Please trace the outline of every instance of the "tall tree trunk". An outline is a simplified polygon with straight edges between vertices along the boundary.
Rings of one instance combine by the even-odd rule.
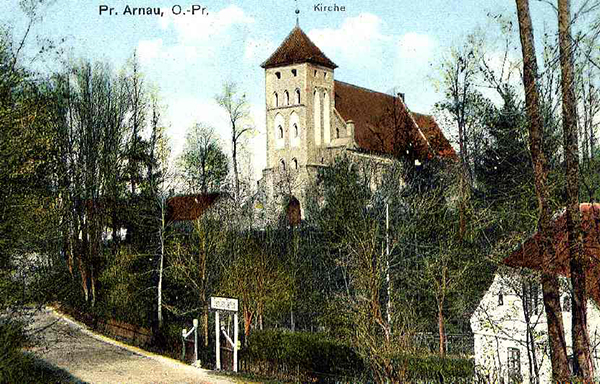
[[[581,218],[579,206],[579,156],[576,103],[574,85],[574,68],[572,54],[570,0],[558,0],[558,7],[559,47],[560,51],[563,129],[565,162],[567,205],[566,213],[567,247],[570,253],[570,271],[573,290],[572,317],[572,334],[574,359],[573,364],[573,374],[587,381],[593,379],[593,365],[591,361],[589,336],[587,329],[587,304],[585,266],[584,255],[582,251],[583,235],[581,229]]]
[[[208,301],[203,315],[204,331],[204,347],[208,347],[209,340],[208,328],[209,324],[208,320],[209,312],[209,306]]]
[[[166,200],[164,196],[163,196],[160,203],[161,205],[161,226],[159,230],[160,244],[160,256],[159,275],[158,288],[157,311],[157,316],[159,328],[162,328],[163,323],[162,304],[162,286],[163,276],[164,262],[165,246],[164,242],[165,216],[166,215],[165,208]]]
[[[446,353],[446,346],[445,321],[443,313],[443,298],[438,303],[438,320],[439,342],[439,351],[440,357],[444,357]]]
[[[594,120],[596,115],[600,108],[596,103],[597,101],[596,97],[597,97],[596,91],[594,86],[590,80],[589,89],[589,100],[590,108],[591,112],[589,118],[589,138],[590,158],[593,158],[595,154],[595,143],[596,141],[594,129]]]
[[[250,333],[251,324],[253,319],[253,312],[249,310],[245,309],[243,310],[244,322],[245,342],[246,343],[247,343]]]
[[[465,139],[465,135],[464,131],[465,125],[461,118],[458,125],[459,133],[459,149],[461,153],[460,160],[460,173],[459,178],[460,184],[459,191],[460,195],[459,212],[459,238],[462,242],[466,232],[466,212],[467,186],[467,176],[468,172],[467,155],[468,157]]]
[[[87,303],[89,300],[88,282],[88,278],[86,268],[83,262],[81,254],[78,254],[78,265],[81,278],[82,290],[83,288],[85,300]]]
[[[564,381],[569,379],[570,374],[569,370],[560,302],[559,285],[558,279],[551,269],[552,263],[551,257],[554,253],[551,241],[551,214],[548,202],[549,194],[547,183],[548,166],[546,157],[542,147],[543,141],[543,123],[540,111],[540,103],[538,90],[536,82],[537,74],[537,62],[535,51],[534,38],[528,0],[515,0],[517,8],[523,59],[523,80],[525,93],[527,114],[529,121],[529,140],[539,212],[538,221],[538,229],[540,236],[538,247],[541,255],[544,259],[544,264],[550,267],[542,272],[542,285],[544,305],[547,317],[548,331],[553,376],[554,380]]]
[[[95,277],[93,265],[92,265],[90,269],[90,277],[91,297],[91,303],[92,307],[95,306],[96,298],[96,277]]]
[[[239,188],[239,178],[237,158],[237,142],[235,124],[236,123],[232,122],[233,126],[232,152],[232,160],[234,172],[234,178],[235,198],[236,202],[239,202],[240,193]]]
[[[530,383],[532,384],[539,383],[539,371],[536,353],[536,346],[535,337],[533,333],[533,325],[531,319],[532,315],[537,313],[537,298],[533,300],[529,300],[534,294],[537,295],[537,290],[532,291],[532,287],[531,282],[526,283],[522,281],[522,289],[523,315],[524,315],[526,330],[526,344],[529,366]]]

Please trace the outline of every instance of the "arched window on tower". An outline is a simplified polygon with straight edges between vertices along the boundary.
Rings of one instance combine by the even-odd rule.
[[[297,70],[296,69],[292,69],[291,71],[294,77],[298,76],[297,75]]]
[[[284,94],[285,96],[285,101],[286,105],[290,105],[290,97],[288,91],[286,90]]]
[[[316,146],[320,146],[321,142],[321,105],[320,94],[315,89],[314,96],[314,108],[313,112],[314,130],[314,137]]]
[[[301,102],[300,94],[300,90],[298,89],[297,88],[295,92],[296,94],[296,104],[300,104]]]
[[[281,79],[281,73],[279,72],[275,72],[275,74],[277,78],[277,79]]]
[[[283,128],[280,124],[278,127],[278,139],[283,139]]]
[[[280,169],[281,171],[285,171],[286,169],[285,161],[282,158],[280,161]]]
[[[279,106],[278,94],[275,91],[274,95],[274,99],[273,97],[274,102],[274,106],[277,107]]]
[[[323,133],[324,141],[327,145],[331,140],[331,135],[330,130],[331,126],[330,117],[330,104],[329,93],[325,91],[323,94]]]
[[[297,159],[294,158],[292,161],[293,166],[296,171],[298,168],[298,163]]]
[[[339,127],[336,127],[336,138],[338,138],[339,140],[340,136],[340,131]]]
[[[299,129],[297,124],[294,124],[293,126],[294,132],[294,136],[295,138],[299,137]]]

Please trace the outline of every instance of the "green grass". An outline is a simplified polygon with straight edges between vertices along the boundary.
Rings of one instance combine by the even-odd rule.
[[[50,364],[30,353],[25,352],[21,352],[21,355],[14,359],[10,367],[3,367],[0,371],[0,383],[5,384],[51,384],[85,384],[85,382],[78,379],[66,371]]]

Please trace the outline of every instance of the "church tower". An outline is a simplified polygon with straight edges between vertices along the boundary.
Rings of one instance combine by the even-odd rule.
[[[261,65],[265,70],[266,123],[267,137],[267,168],[274,170],[278,168],[288,171],[303,170],[308,166],[321,164],[322,151],[332,140],[332,123],[334,111],[334,70],[337,66],[317,47],[299,27],[295,27],[273,54]]]
[[[267,164],[259,184],[260,190],[266,201],[287,203],[288,222],[301,222],[307,199],[306,192],[309,182],[316,179],[318,169],[332,164],[338,155],[343,154],[370,161],[374,181],[383,174],[381,170],[392,162],[391,155],[412,151],[417,159],[424,160],[437,156],[455,159],[456,154],[432,116],[411,112],[404,102],[403,97],[374,91],[333,79],[336,66],[308,37],[297,24],[275,52],[261,65],[265,71],[266,126]]]

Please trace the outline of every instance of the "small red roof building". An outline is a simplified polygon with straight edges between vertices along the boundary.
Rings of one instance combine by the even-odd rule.
[[[202,216],[206,210],[216,203],[220,196],[220,193],[211,193],[207,194],[196,194],[176,196],[167,200],[167,213],[168,221],[190,221],[195,220]]]
[[[570,277],[570,253],[567,247],[566,212],[564,212],[552,222],[552,242],[555,252],[549,264],[540,253],[538,244],[540,240],[540,234],[536,233],[531,237],[518,249],[502,261],[505,265],[518,268],[523,267],[540,271],[544,271],[566,277]],[[586,268],[587,292],[600,305],[600,203],[584,203],[580,205],[581,217],[581,223],[583,234],[583,250],[587,264]]]

